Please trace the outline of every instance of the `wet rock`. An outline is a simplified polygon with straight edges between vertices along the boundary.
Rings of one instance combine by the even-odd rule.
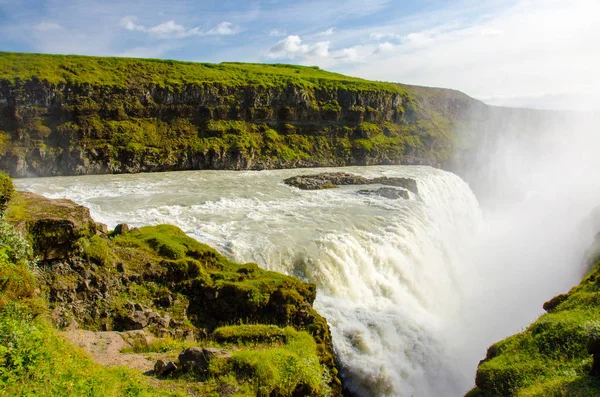
[[[375,190],[359,190],[357,194],[368,195],[374,195],[379,196],[390,199],[409,199],[408,191],[404,190],[387,187],[383,187]]]
[[[154,374],[159,377],[167,376],[173,373],[177,370],[177,368],[176,364],[171,361],[166,362],[162,360],[159,360],[155,363],[154,368]]]
[[[295,176],[284,180],[287,185],[293,186],[303,190],[316,190],[334,188],[340,185],[359,185],[368,183],[368,179],[360,176],[348,173],[343,173],[325,173],[310,175]]]
[[[291,177],[284,180],[287,185],[293,186],[303,190],[317,190],[321,189],[334,188],[338,186],[349,185],[359,185],[380,184],[390,186],[401,187],[418,195],[417,181],[411,178],[395,177],[390,177],[366,178],[361,176],[348,173],[325,173],[310,175],[303,175]]]
[[[417,181],[411,178],[395,177],[386,177],[382,177],[371,179],[369,183],[376,184],[380,184],[390,186],[401,187],[415,194],[418,194],[418,190]]]
[[[181,365],[184,371],[200,373],[207,372],[210,361],[215,358],[223,358],[227,359],[231,357],[231,353],[225,350],[214,348],[208,348],[192,347],[184,350],[178,357],[180,365]]]

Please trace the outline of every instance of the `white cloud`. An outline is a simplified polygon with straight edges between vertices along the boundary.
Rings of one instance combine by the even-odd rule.
[[[287,31],[284,29],[273,29],[269,32],[269,36],[274,37],[278,37],[285,36],[287,35]]]
[[[429,31],[425,31],[423,32],[419,32],[411,33],[401,38],[402,43],[407,47],[414,48],[419,48],[426,47],[434,43],[436,38],[436,33]]]
[[[138,19],[137,18],[133,16],[126,16],[121,19],[120,25],[125,29],[131,31],[146,31],[146,29],[144,26],[138,25],[134,22]]]
[[[347,62],[359,62],[364,60],[364,59],[359,53],[359,52],[358,48],[354,47],[349,47],[351,48],[345,48],[336,52],[334,56],[334,58]]]
[[[313,57],[327,57],[329,54],[330,41],[324,41],[318,42],[312,45],[304,44],[299,36],[295,35],[291,35],[280,41],[267,52],[270,58],[291,59],[299,59]]]
[[[386,52],[379,52],[365,64],[341,65],[336,71],[373,79],[402,82],[412,84],[456,88],[476,97],[495,98],[510,98],[506,100],[495,99],[490,102],[508,105],[513,99],[515,106],[526,102],[523,98],[547,102],[549,107],[559,103],[555,98],[592,97],[593,93],[600,92],[600,52],[596,51],[600,29],[600,3],[594,0],[573,0],[569,2],[550,0],[519,0],[512,6],[498,9],[476,20],[463,20],[462,25],[431,27],[406,34]],[[375,34],[372,39],[385,37]],[[391,25],[385,32],[391,31]]]
[[[389,42],[384,42],[378,44],[374,52],[374,54],[383,53],[393,51],[396,47],[395,45]]]
[[[492,37],[500,35],[504,32],[503,31],[498,29],[490,28],[486,27],[486,28],[481,29],[481,35],[484,37]]]
[[[137,31],[144,32],[152,36],[163,39],[177,38],[178,39],[194,36],[224,36],[237,34],[240,30],[230,22],[225,21],[220,23],[215,27],[204,31],[198,27],[187,29],[173,20],[167,21],[152,27],[148,27],[136,23],[137,18],[132,16],[128,16],[121,19],[120,25],[125,29],[131,31]]]
[[[332,27],[324,31],[317,33],[317,36],[330,36],[334,34],[335,28]]]
[[[56,23],[48,22],[42,22],[37,25],[33,28],[37,31],[43,31],[41,32],[60,30],[64,28],[60,25]]]
[[[204,32],[200,32],[197,34],[204,35],[216,35],[220,36],[233,35],[239,33],[239,28],[232,26],[234,25],[230,22],[225,21],[220,23],[214,28],[212,28]]]
[[[384,39],[397,39],[397,40],[401,39],[401,35],[400,35],[393,33],[373,32],[372,31],[369,35],[370,38],[378,41]]]
[[[160,24],[145,30],[143,30],[147,32],[151,35],[156,36],[160,38],[172,38],[170,37],[178,38],[182,38],[187,37],[195,33],[195,29],[186,30],[183,26],[178,24],[171,20]]]

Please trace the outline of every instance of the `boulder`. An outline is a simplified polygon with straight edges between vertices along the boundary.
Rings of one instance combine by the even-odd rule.
[[[171,361],[166,362],[162,360],[159,360],[155,363],[154,368],[154,374],[159,377],[166,376],[167,376],[173,373],[177,370],[177,368],[176,364]]]
[[[565,301],[566,301],[569,296],[568,294],[559,294],[543,304],[543,309],[547,312],[551,312],[558,306]]]
[[[418,194],[418,188],[416,180],[411,178],[395,177],[387,177],[383,176],[385,177],[380,177],[371,179],[369,183],[374,184],[380,184],[384,185],[389,186],[401,187],[415,194]]]
[[[101,234],[108,234],[109,230],[108,231],[108,227],[106,224],[98,222],[95,223],[97,232]]]
[[[134,311],[133,313],[125,317],[123,317],[118,321],[119,327],[125,330],[140,330],[144,328],[148,325],[148,319],[145,313],[141,311]]]
[[[7,211],[6,218],[21,232],[29,236],[33,246],[35,254],[45,260],[62,259],[67,258],[70,254],[78,249],[77,242],[80,238],[91,238],[96,232],[96,223],[91,217],[88,209],[67,199],[52,200],[36,194],[27,192],[19,192],[11,201]]]
[[[231,353],[225,350],[214,348],[208,348],[192,347],[184,350],[178,357],[180,365],[184,371],[200,373],[207,372],[210,361],[215,358],[223,358],[227,359],[231,357]]]
[[[119,224],[115,227],[114,232],[115,235],[118,235],[126,233],[130,230],[128,225],[124,223],[123,224]]]
[[[316,190],[334,188],[340,185],[360,185],[369,183],[368,179],[361,176],[348,173],[337,172],[335,173],[325,173],[310,175],[295,176],[284,180],[285,184],[296,187],[303,190]]]
[[[418,195],[418,189],[416,180],[411,178],[397,177],[387,177],[367,178],[362,176],[349,173],[337,172],[333,173],[325,173],[309,175],[303,175],[291,177],[284,180],[285,184],[296,187],[303,190],[315,190],[333,188],[345,185],[357,185],[380,184],[390,186],[401,187]]]
[[[375,195],[390,199],[409,199],[408,191],[389,187],[384,187],[374,190],[359,190],[357,194],[368,195]]]

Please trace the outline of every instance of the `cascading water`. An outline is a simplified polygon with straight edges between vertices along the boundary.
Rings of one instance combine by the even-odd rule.
[[[451,173],[427,167],[394,167],[350,167],[342,170],[368,176],[401,176],[415,178],[418,182],[419,193],[408,200],[396,200],[357,194],[365,186],[354,186],[322,191],[301,191],[280,183],[287,176],[324,170],[293,170],[250,172],[205,171],[113,176],[96,176],[18,180],[19,188],[34,191],[50,197],[66,197],[89,207],[97,220],[113,226],[122,221],[134,226],[162,223],[176,224],[191,236],[214,246],[236,261],[255,262],[268,269],[295,275],[316,284],[318,288],[316,307],[329,321],[345,384],[358,395],[446,396],[459,395],[471,386],[475,361],[484,351],[470,358],[469,371],[460,371],[465,362],[459,363],[451,336],[461,325],[456,323],[463,301],[463,293],[474,278],[473,262],[463,260],[483,223],[477,201],[465,182]]]

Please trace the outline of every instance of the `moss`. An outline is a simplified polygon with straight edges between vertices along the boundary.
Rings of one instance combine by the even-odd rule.
[[[497,396],[504,395],[527,396],[591,396],[600,394],[600,381],[590,374],[593,357],[588,353],[588,343],[594,331],[589,326],[596,320],[600,306],[600,296],[599,281],[600,269],[597,263],[588,276],[568,293],[552,300],[554,304],[545,306],[551,311],[532,323],[525,331],[502,341],[490,347],[486,358],[478,367],[476,378],[476,388],[470,392],[468,396]]]
[[[79,243],[82,245],[83,253],[84,257],[89,260],[99,265],[104,265],[108,263],[110,258],[110,250],[108,244],[106,240],[98,236],[93,236],[89,239],[84,239]]]
[[[285,342],[286,338],[286,334],[282,328],[273,325],[256,324],[250,325],[227,326],[218,328],[214,331],[212,336],[217,342],[235,344],[262,343]]]
[[[14,187],[12,181],[9,176],[2,172],[0,172],[0,217],[3,214],[14,192]]]

